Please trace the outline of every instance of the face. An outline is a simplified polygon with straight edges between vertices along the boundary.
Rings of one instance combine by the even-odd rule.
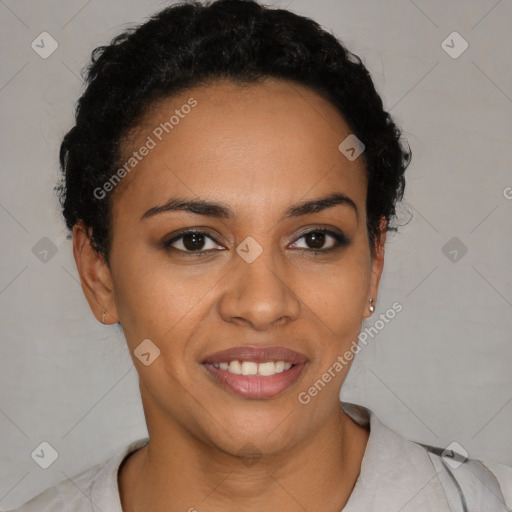
[[[138,150],[140,158],[113,193],[113,237],[109,268],[75,244],[75,255],[90,306],[101,320],[101,305],[107,310],[106,323],[121,322],[140,381],[140,388],[150,434],[178,428],[212,447],[234,454],[249,443],[265,454],[286,450],[314,435],[339,408],[339,391],[351,363],[331,369],[357,338],[363,318],[368,316],[369,297],[376,299],[383,260],[381,245],[372,260],[367,233],[365,209],[367,183],[362,156],[350,162],[337,147],[352,132],[333,106],[306,87],[270,78],[261,83],[241,86],[228,82],[218,82],[190,90],[161,102],[149,111],[126,146],[126,161]],[[330,380],[308,403],[299,399],[331,367]],[[146,353],[147,366],[135,355],[140,351]],[[164,124],[174,114],[171,128]]]

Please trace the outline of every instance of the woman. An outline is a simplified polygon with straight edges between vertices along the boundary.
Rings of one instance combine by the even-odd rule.
[[[286,11],[266,8],[251,0],[220,0],[207,5],[198,2],[166,8],[134,31],[128,31],[94,52],[86,89],[77,106],[76,123],[63,140],[60,159],[64,177],[60,189],[64,218],[73,235],[73,251],[84,293],[95,317],[105,324],[121,324],[137,373],[150,438],[138,439],[110,459],[41,493],[17,510],[23,512],[100,510],[107,512],[210,511],[399,511],[508,510],[512,503],[512,469],[496,464],[491,467],[456,452],[408,441],[381,423],[369,409],[339,401],[339,393],[351,364],[362,321],[374,312],[384,260],[385,241],[405,186],[404,173],[412,155],[400,143],[400,131],[386,111],[362,62],[314,22]]]

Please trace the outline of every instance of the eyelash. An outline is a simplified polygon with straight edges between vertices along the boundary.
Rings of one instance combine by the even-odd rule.
[[[322,228],[317,228],[301,234],[296,240],[297,241],[311,234],[323,233],[332,237],[335,241],[334,245],[327,249],[308,249],[300,248],[298,250],[315,254],[325,254],[348,245],[351,241],[343,234]],[[163,243],[163,247],[164,249],[177,251],[195,257],[202,256],[217,250],[203,250],[193,251],[174,248],[170,246],[175,242],[190,234],[197,234],[202,235],[219,245],[217,241],[211,236],[205,232],[193,230],[188,230]]]

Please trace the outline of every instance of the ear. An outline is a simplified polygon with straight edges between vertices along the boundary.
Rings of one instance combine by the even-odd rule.
[[[92,228],[87,228],[81,220],[73,228],[73,253],[78,272],[80,277],[82,289],[90,307],[95,317],[102,323],[109,324],[113,324],[119,321],[114,299],[113,288],[113,283],[111,273],[102,255],[96,252],[91,245]]]
[[[377,240],[371,264],[371,275],[370,280],[369,293],[365,307],[363,318],[368,318],[372,314],[369,310],[370,303],[368,299],[373,298],[373,305],[375,306],[377,299],[380,280],[382,274],[384,263],[384,249],[386,238],[386,231],[387,225],[385,217],[381,217],[381,220],[379,228],[379,236]]]

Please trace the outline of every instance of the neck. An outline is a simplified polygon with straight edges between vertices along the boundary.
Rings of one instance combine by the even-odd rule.
[[[369,434],[367,430],[357,424],[339,408],[335,409],[321,429],[303,443],[283,454],[242,459],[206,445],[178,427],[166,430],[166,435],[159,429],[150,430],[150,443],[127,458],[120,469],[118,477],[122,505],[125,512],[198,511],[207,510],[211,512],[278,510],[285,512],[308,510],[340,511],[347,502],[357,479]]]

